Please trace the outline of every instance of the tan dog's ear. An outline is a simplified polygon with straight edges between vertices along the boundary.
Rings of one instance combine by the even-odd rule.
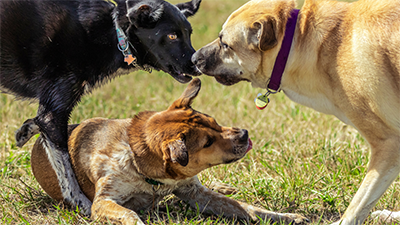
[[[189,160],[188,153],[184,140],[180,139],[172,141],[171,141],[167,143],[163,150],[164,152],[164,160],[166,160],[170,159],[174,163],[178,163],[183,166],[187,165]]]
[[[255,45],[262,51],[266,51],[276,46],[278,38],[277,37],[278,32],[277,31],[277,23],[275,18],[271,16],[267,16],[267,17],[262,18],[255,22],[254,22],[250,28],[250,38],[251,42]]]
[[[180,97],[180,98],[175,101],[169,108],[170,109],[181,108],[185,108],[190,107],[194,99],[198,94],[200,90],[201,86],[201,80],[198,78],[194,78],[189,84],[188,86]]]

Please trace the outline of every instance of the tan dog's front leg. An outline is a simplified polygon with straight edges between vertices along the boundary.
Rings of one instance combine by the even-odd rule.
[[[135,212],[120,205],[113,199],[113,196],[118,197],[118,191],[113,189],[112,185],[108,185],[108,188],[104,188],[106,184],[112,182],[106,178],[103,178],[96,182],[96,193],[93,204],[91,210],[92,210],[92,214],[91,218],[94,220],[98,219],[103,220],[109,220],[113,222],[119,222],[125,225],[134,225],[132,224],[140,225],[144,225],[144,224],[139,217]]]
[[[201,184],[195,176],[190,184],[174,192],[179,198],[186,201],[194,208],[198,207],[200,211],[219,215],[223,215],[227,217],[257,221],[259,216],[263,220],[267,221],[269,220],[277,222],[283,222],[287,224],[295,222],[297,224],[308,220],[301,215],[286,213],[288,214],[273,212],[241,202],[236,201],[221,194],[215,192],[201,185]]]
[[[400,142],[398,137],[381,141],[371,142],[372,153],[367,174],[360,187],[340,221],[335,222],[331,225],[357,225],[362,224],[365,219],[368,215],[379,199],[399,174],[400,170]],[[397,213],[388,218],[386,217],[383,219],[388,219],[388,223],[392,219],[396,219]],[[380,216],[385,216],[385,214]]]

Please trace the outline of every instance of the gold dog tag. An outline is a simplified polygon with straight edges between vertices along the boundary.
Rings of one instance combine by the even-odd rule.
[[[262,110],[267,106],[270,101],[269,97],[268,99],[269,93],[269,92],[265,94],[264,95],[260,93],[256,96],[258,97],[254,99],[255,103],[257,109]]]

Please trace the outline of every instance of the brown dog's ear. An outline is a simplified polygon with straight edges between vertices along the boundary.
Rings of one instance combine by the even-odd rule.
[[[276,46],[278,41],[277,34],[277,23],[275,19],[271,16],[267,16],[267,17],[261,19],[253,23],[250,29],[250,35],[249,37],[251,42],[255,45],[262,51],[266,51]]]
[[[179,139],[177,140],[175,140],[168,143],[166,147],[167,149],[165,150],[169,151],[167,154],[169,153],[171,161],[174,163],[178,163],[183,166],[185,166],[187,165],[189,160],[188,153],[186,146],[183,140]]]
[[[189,84],[187,88],[184,91],[180,98],[175,101],[169,108],[169,109],[182,108],[190,107],[194,99],[198,94],[201,88],[201,80],[198,78],[194,78]]]

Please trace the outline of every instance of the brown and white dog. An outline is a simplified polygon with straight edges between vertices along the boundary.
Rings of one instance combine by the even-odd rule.
[[[200,89],[201,82],[197,77],[189,85],[182,95],[167,110],[160,112],[141,112],[132,119],[113,119],[95,118],[87,120],[78,125],[70,125],[68,147],[73,167],[80,185],[84,193],[93,203],[91,210],[93,219],[102,219],[106,218],[126,224],[143,224],[136,212],[150,208],[165,196],[172,193],[186,201],[193,207],[198,208],[202,211],[247,220],[258,220],[258,217],[267,220],[287,222],[301,222],[306,219],[300,215],[275,213],[228,198],[201,185],[197,177],[198,172],[216,165],[230,163],[241,159],[252,147],[247,130],[221,126],[211,117],[192,109],[191,104]],[[45,151],[40,143],[43,138],[39,137],[33,148],[31,162],[33,173],[44,190],[53,198],[57,200],[63,200],[55,172],[51,168]],[[32,120],[25,123],[35,128]],[[29,129],[34,131],[29,137],[39,129]]]
[[[306,0],[299,14],[287,63],[281,80],[280,89],[292,100],[321,112],[334,115],[344,122],[353,126],[364,136],[371,146],[371,156],[367,174],[360,187],[338,224],[359,224],[363,222],[372,208],[398,175],[400,171],[400,1],[396,0],[377,1],[373,0],[362,0],[352,3],[329,1]],[[287,22],[295,6],[295,0],[252,0],[231,14],[223,26],[218,39],[200,49],[193,55],[192,60],[203,73],[213,76],[222,84],[231,85],[240,81],[250,81],[253,87],[267,88],[277,55],[281,48]],[[383,211],[374,213],[374,217],[381,215],[390,219],[400,219],[400,212]]]

